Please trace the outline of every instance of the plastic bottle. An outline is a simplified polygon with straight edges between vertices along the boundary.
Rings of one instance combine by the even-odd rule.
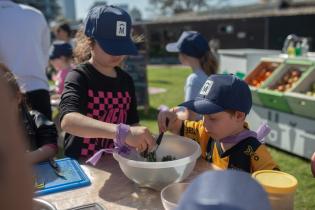
[[[298,56],[302,56],[302,53],[301,42],[298,42],[295,49],[295,54],[298,58]]]
[[[302,38],[301,45],[302,52],[302,56],[307,56],[307,54],[309,51],[309,46],[308,39],[306,38]]]
[[[291,42],[288,47],[287,49],[287,53],[289,57],[294,57],[295,55],[295,49],[292,42]]]

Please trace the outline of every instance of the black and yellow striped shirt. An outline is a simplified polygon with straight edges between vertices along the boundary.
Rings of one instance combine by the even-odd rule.
[[[231,168],[246,171],[250,173],[260,170],[279,170],[278,166],[273,160],[265,145],[260,143],[256,138],[251,137],[243,140],[235,145],[231,148],[225,151],[222,150],[220,143],[213,140],[207,133],[203,125],[203,121],[197,121],[199,122],[185,120],[183,124],[183,128],[181,132],[181,135],[192,139],[198,142],[200,145],[202,153],[202,158],[214,164],[220,168],[224,169]]]

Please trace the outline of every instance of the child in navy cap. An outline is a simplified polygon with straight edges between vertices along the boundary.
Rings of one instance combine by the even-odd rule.
[[[252,100],[250,91],[248,85],[242,80],[233,75],[221,75],[217,74],[209,77],[201,89],[198,96],[193,100],[184,103],[180,105],[185,107],[199,114],[203,115],[203,120],[197,121],[180,120],[175,113],[175,109],[161,112],[158,117],[158,124],[161,132],[168,130],[174,133],[182,135],[195,140],[200,144],[202,151],[202,157],[208,161],[223,169],[232,168],[252,173],[259,170],[268,169],[278,169],[278,167],[272,159],[265,145],[258,140],[262,138],[261,133],[257,133],[248,129],[245,120],[246,116],[250,111],[252,104]],[[166,126],[166,118],[169,118],[169,127]]]
[[[49,57],[51,65],[52,65],[57,72],[57,74],[55,78],[54,77],[56,88],[55,92],[59,95],[63,92],[65,79],[68,73],[71,69],[73,53],[72,51],[72,47],[70,44],[63,42],[56,42],[52,44],[50,51]]]
[[[65,85],[60,104],[61,114],[61,128],[67,132],[65,139],[65,155],[75,158],[88,158],[93,157],[87,161],[95,164],[103,152],[130,152],[130,147],[135,148],[139,151],[143,151],[154,146],[155,142],[148,129],[139,125],[139,118],[137,110],[137,104],[135,92],[135,87],[132,78],[119,67],[127,55],[133,55],[137,54],[137,49],[131,38],[131,19],[128,13],[116,6],[108,6],[104,4],[99,6],[93,7],[89,12],[84,22],[83,30],[79,31],[76,37],[76,47],[74,51],[75,61],[80,64],[70,72],[66,78]]]
[[[185,93],[185,101],[193,100],[198,94],[200,89],[209,76],[213,74],[217,73],[218,67],[218,62],[215,56],[209,47],[207,40],[199,33],[195,31],[184,31],[181,35],[177,42],[167,44],[165,49],[169,52],[179,52],[179,59],[182,64],[191,67],[193,72],[187,77],[184,89]],[[203,117],[201,115],[197,115],[192,112],[188,112],[187,118],[193,120],[199,120]]]

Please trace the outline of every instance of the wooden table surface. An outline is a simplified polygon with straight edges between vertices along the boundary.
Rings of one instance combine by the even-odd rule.
[[[38,197],[52,203],[58,210],[62,210],[71,208],[82,205],[96,202],[106,209],[111,210],[121,210],[119,209],[128,210],[134,209],[149,210],[164,210],[160,197],[160,193],[161,192],[145,188],[140,188],[133,182],[126,177],[120,169],[118,162],[110,155],[105,155],[95,167],[88,165],[82,165],[82,167],[91,180],[92,184],[90,186],[48,195]],[[188,178],[182,182],[189,182],[196,176],[205,171],[214,169],[212,165],[204,160],[199,159],[196,164],[195,168]]]

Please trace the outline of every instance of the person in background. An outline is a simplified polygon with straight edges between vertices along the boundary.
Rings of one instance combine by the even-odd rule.
[[[0,76],[0,96],[1,100],[0,107],[0,131],[1,135],[0,142],[0,164],[1,168],[0,177],[0,210],[32,210],[32,200],[34,184],[32,177],[31,165],[27,160],[25,151],[26,149],[26,139],[23,130],[23,126],[20,119],[19,108],[15,98],[15,93],[9,85],[6,79]]]
[[[269,202],[267,193],[264,190],[261,185],[248,174],[240,171],[228,170],[224,171],[215,171],[205,172],[194,179],[182,196],[176,209],[177,210],[252,210],[256,209],[263,210],[271,210],[271,206]]]
[[[63,93],[61,98],[60,107],[60,114],[61,128],[66,132],[65,139],[65,154],[70,157],[78,159],[81,158],[85,159],[95,155],[101,154],[105,149],[115,148],[122,153],[126,146],[135,148],[139,151],[143,151],[147,148],[151,148],[155,145],[155,141],[149,131],[146,127],[139,126],[139,119],[134,84],[132,78],[124,71],[118,67],[127,55],[132,55],[137,54],[137,50],[131,38],[131,19],[128,13],[118,7],[112,6],[106,6],[105,4],[92,8],[89,12],[84,22],[84,29],[77,33],[77,44],[74,50],[75,57],[75,61],[80,63],[77,67],[70,71],[66,79]]]
[[[47,117],[39,112],[35,110],[29,110],[24,101],[23,96],[20,91],[19,87],[15,78],[11,71],[2,63],[0,63],[0,77],[2,81],[7,83],[10,88],[10,91],[12,96],[11,100],[15,101],[18,105],[20,116],[24,126],[28,139],[28,151],[26,157],[31,164],[35,164],[40,162],[49,160],[55,156],[57,152],[57,142],[58,134],[55,126],[53,122],[49,121]]]
[[[262,129],[257,133],[248,129],[248,125],[245,121],[246,117],[249,113],[252,105],[252,99],[250,90],[247,84],[242,80],[233,75],[216,74],[210,76],[201,89],[198,96],[193,100],[184,103],[180,105],[197,113],[203,115],[203,119],[199,121],[180,120],[174,110],[164,111],[160,112],[158,118],[158,125],[161,132],[169,131],[187,137],[196,141],[200,144],[202,152],[202,157],[206,160],[223,169],[231,168],[244,171],[250,173],[260,170],[279,170],[278,166],[273,160],[265,145],[260,142],[267,134],[266,129]],[[169,126],[165,125],[168,118]]]
[[[69,24],[67,22],[63,21],[59,23],[54,27],[53,31],[56,38],[56,40],[62,41],[68,43],[74,48],[75,46],[74,40],[72,38],[71,33],[71,28]]]
[[[61,95],[63,91],[64,87],[64,82],[67,75],[72,68],[73,58],[73,53],[71,45],[69,43],[61,42],[56,42],[52,44],[49,57],[50,61],[50,63],[54,68],[57,72],[57,74],[55,78],[54,77],[56,87],[55,92],[59,95]]]
[[[167,44],[165,49],[169,52],[179,52],[179,59],[182,64],[190,67],[193,72],[187,77],[185,86],[184,90],[185,94],[185,101],[193,100],[198,94],[202,86],[210,75],[217,73],[218,69],[218,62],[215,56],[212,52],[208,45],[207,41],[200,33],[193,31],[184,31],[181,35],[177,42]],[[200,120],[202,115],[197,115],[190,110],[187,116],[187,119],[192,120]]]
[[[48,80],[45,73],[45,70],[48,64],[48,58],[50,43],[50,30],[42,13],[38,10],[32,7],[26,5],[18,4],[8,0],[0,0],[0,24],[2,29],[0,31],[0,61],[4,63],[19,79],[19,85],[24,95],[25,94],[27,103],[34,109],[44,114],[49,119],[51,119],[51,109]]]

